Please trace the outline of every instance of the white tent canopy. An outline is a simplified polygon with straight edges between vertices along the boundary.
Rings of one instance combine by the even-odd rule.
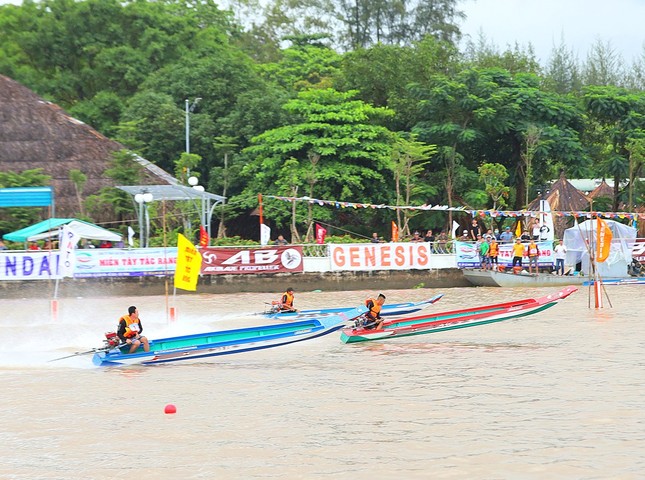
[[[74,220],[67,224],[68,228],[74,232],[82,238],[86,239],[95,240],[119,241],[123,238],[117,234],[98,226],[80,221]],[[35,241],[47,238],[55,237],[59,237],[59,232],[62,226],[57,229],[33,235],[27,238],[28,241]]]
[[[612,220],[605,220],[613,235],[609,256],[606,261],[598,264],[598,271],[601,277],[628,277],[628,267],[632,261],[632,247],[636,239],[637,233],[636,229]],[[591,271],[590,258],[588,248],[595,248],[597,235],[596,220],[588,220],[564,231],[563,242],[567,249],[566,264],[574,266],[581,262],[582,270],[588,276]]]

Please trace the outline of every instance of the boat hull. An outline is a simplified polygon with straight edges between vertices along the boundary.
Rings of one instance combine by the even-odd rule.
[[[150,352],[145,352],[141,349],[131,354],[127,352],[127,347],[96,353],[93,358],[93,363],[98,366],[149,365],[174,362],[201,362],[213,357],[276,347],[320,337],[341,329],[346,323],[364,313],[366,308],[360,307],[351,311],[318,319],[301,320],[301,321],[222,331],[154,340],[150,342]]]
[[[581,276],[561,276],[543,273],[537,274],[518,274],[486,270],[471,270],[463,269],[463,275],[473,286],[498,287],[508,288],[521,287],[559,287],[571,285],[582,285],[586,282],[590,281],[589,277]],[[603,281],[614,282],[622,279],[615,279],[603,279]]]
[[[427,300],[416,302],[411,302],[392,304],[386,304],[382,307],[381,316],[393,316],[406,315],[420,311],[430,305],[434,304],[443,297],[443,294],[439,294]],[[291,320],[323,316],[351,312],[354,308],[337,307],[339,308],[332,308],[313,310],[303,310],[295,312],[264,313],[269,318],[289,319]]]
[[[403,318],[391,321],[385,321],[381,330],[368,330],[361,328],[344,328],[341,332],[341,342],[346,343],[353,343],[433,333],[494,323],[534,314],[550,308],[563,299],[575,292],[578,288],[570,286],[556,293],[536,299],[526,299],[517,301],[434,314],[415,317]]]

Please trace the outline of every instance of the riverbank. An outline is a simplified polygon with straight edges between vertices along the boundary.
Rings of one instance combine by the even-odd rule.
[[[428,270],[389,270],[365,272],[318,272],[291,274],[253,275],[221,275],[200,277],[196,293],[222,294],[241,292],[281,292],[290,285],[297,291],[309,291],[313,290],[334,291],[427,288],[446,288],[472,286],[465,279],[458,268]],[[65,279],[58,282],[58,297],[89,297],[162,295],[173,290],[173,277],[103,277],[99,278]],[[55,280],[9,281],[0,282],[0,298],[31,298],[54,297]],[[195,294],[178,290],[177,294]]]

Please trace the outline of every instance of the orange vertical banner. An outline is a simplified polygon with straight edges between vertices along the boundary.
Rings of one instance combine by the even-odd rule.
[[[396,223],[397,222],[392,221],[391,224],[391,241],[394,242],[398,242],[399,238],[399,229]]]
[[[613,235],[609,227],[606,222],[599,217],[597,217],[597,223],[596,227],[597,231],[596,246],[596,262],[604,262],[608,258],[611,246]]]

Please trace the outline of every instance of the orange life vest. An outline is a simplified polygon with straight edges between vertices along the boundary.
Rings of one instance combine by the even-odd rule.
[[[128,338],[136,336],[140,331],[140,326],[138,320],[133,320],[129,315],[125,315],[120,318],[119,322],[124,320],[126,326],[124,336]]]
[[[291,307],[292,309],[294,300],[294,294],[289,292],[285,292],[282,298],[282,302],[281,302],[283,306]]]
[[[539,251],[537,245],[533,243],[530,243],[528,247],[528,254],[530,257],[537,256],[539,255]]]
[[[499,247],[497,242],[492,242],[490,245],[489,252],[489,256],[494,257],[498,256],[499,251]]]
[[[382,307],[380,304],[378,304],[376,299],[370,298],[368,299],[367,299],[365,303],[369,310],[367,313],[370,316],[375,319],[378,318],[380,312]],[[372,304],[371,308],[370,306],[370,301]]]

